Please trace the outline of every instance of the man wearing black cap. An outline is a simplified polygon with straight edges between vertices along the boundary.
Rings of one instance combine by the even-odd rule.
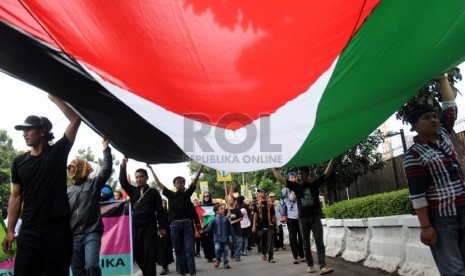
[[[66,178],[67,158],[76,136],[81,121],[79,116],[61,100],[50,95],[50,99],[58,106],[70,122],[62,138],[53,145],[48,144],[54,137],[51,132],[52,124],[46,117],[28,116],[23,124],[14,127],[18,130],[22,130],[25,141],[31,150],[16,157],[12,165],[11,176],[13,184],[8,210],[9,214],[7,234],[2,244],[4,252],[12,253],[12,245],[14,238],[14,228],[21,213],[22,225],[18,239],[14,275],[69,275],[72,249],[72,234],[70,226],[70,209],[67,195]]]
[[[413,130],[419,134],[414,138],[414,143],[404,156],[404,169],[408,180],[410,199],[415,209],[421,226],[421,242],[430,247],[431,251],[441,275],[465,275],[465,180],[457,153],[450,139],[457,113],[454,94],[448,80],[446,73],[439,80],[442,102],[442,113],[440,119],[432,106],[423,105],[415,106],[408,118]]]

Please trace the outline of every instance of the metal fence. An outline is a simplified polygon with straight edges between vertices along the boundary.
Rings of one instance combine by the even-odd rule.
[[[352,183],[348,189],[344,189],[337,191],[339,200],[346,200],[348,197],[351,198],[361,197],[374,194],[388,192],[399,189],[408,188],[408,184],[406,178],[403,168],[403,155],[399,155],[386,161],[386,165],[383,169],[379,170],[374,173],[370,173],[360,178],[354,183]],[[465,148],[465,116],[461,119],[457,120],[456,124],[454,128],[457,132],[456,138],[459,140],[459,144]],[[465,165],[465,156],[460,156],[462,160],[462,169]],[[411,141],[407,141],[407,145],[411,145]],[[462,127],[463,129],[459,134],[458,131]]]

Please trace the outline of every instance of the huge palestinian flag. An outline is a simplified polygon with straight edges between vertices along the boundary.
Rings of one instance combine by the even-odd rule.
[[[64,0],[2,0],[0,10],[0,70],[41,88],[68,101],[95,130],[110,137],[115,147],[131,158],[150,163],[183,161],[188,157],[222,171],[248,171],[284,165],[295,166],[324,161],[347,150],[369,134],[430,79],[465,60],[465,1],[382,0],[284,1],[243,0],[229,1],[207,0],[139,0],[123,1],[89,0],[72,1]]]

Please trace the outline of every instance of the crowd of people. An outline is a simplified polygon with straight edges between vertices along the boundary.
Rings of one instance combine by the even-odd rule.
[[[213,202],[210,193],[204,192],[201,199],[191,200],[203,168],[199,169],[190,185],[186,189],[186,179],[178,176],[173,179],[174,192],[159,180],[151,165],[146,165],[161,193],[148,185],[149,173],[142,167],[135,171],[135,187],[127,179],[128,158],[121,161],[119,182],[131,202],[133,255],[144,276],[155,276],[157,264],[162,266],[161,276],[170,273],[169,264],[176,262],[176,273],[196,275],[196,260],[203,250],[204,258],[216,268],[222,264],[225,269],[231,269],[230,259],[239,263],[255,245],[263,261],[274,263],[274,251],[283,249],[283,223],[287,223],[293,265],[306,262],[306,272],[326,274],[334,271],[326,265],[321,218],[322,212],[319,200],[319,188],[333,175],[334,163],[332,159],[323,175],[310,181],[308,167],[300,167],[297,172],[291,171],[284,178],[277,169],[272,169],[274,177],[285,186],[278,195],[260,188],[250,203],[242,196],[228,197],[225,204]],[[32,150],[15,157],[11,169],[12,187],[8,210],[7,233],[2,245],[5,252],[13,254],[13,242],[17,238],[17,248],[14,275],[69,275],[70,268],[74,275],[101,275],[99,258],[103,229],[100,207],[100,201],[121,200],[121,191],[114,192],[105,185],[111,174],[112,158],[109,139],[103,139],[103,167],[96,172],[86,160],[78,158],[67,164],[68,156],[82,120],[66,103],[50,95],[52,100],[70,121],[63,136],[54,144],[49,143],[54,137],[51,122],[45,117],[31,115],[15,129],[22,131],[26,143]],[[430,247],[439,270],[444,275],[465,275],[465,193],[464,176],[457,153],[449,137],[458,111],[446,75],[440,78],[443,113],[439,120],[433,106],[415,106],[408,118],[413,130],[418,133],[413,145],[404,156],[404,166],[410,189],[410,196],[421,225],[421,242]],[[216,216],[210,221],[203,220],[202,207],[213,207]],[[317,252],[318,268],[312,258],[310,238],[311,233],[314,238]],[[67,189],[67,174],[72,180],[72,185]],[[17,226],[20,219],[22,223],[19,236]]]

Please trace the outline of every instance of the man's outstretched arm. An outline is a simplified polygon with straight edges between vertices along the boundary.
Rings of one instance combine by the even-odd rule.
[[[81,119],[77,113],[72,109],[64,102],[60,99],[50,94],[49,95],[49,99],[54,103],[55,103],[69,121],[70,122],[65,131],[65,135],[69,141],[74,142],[75,139],[81,122]]]

